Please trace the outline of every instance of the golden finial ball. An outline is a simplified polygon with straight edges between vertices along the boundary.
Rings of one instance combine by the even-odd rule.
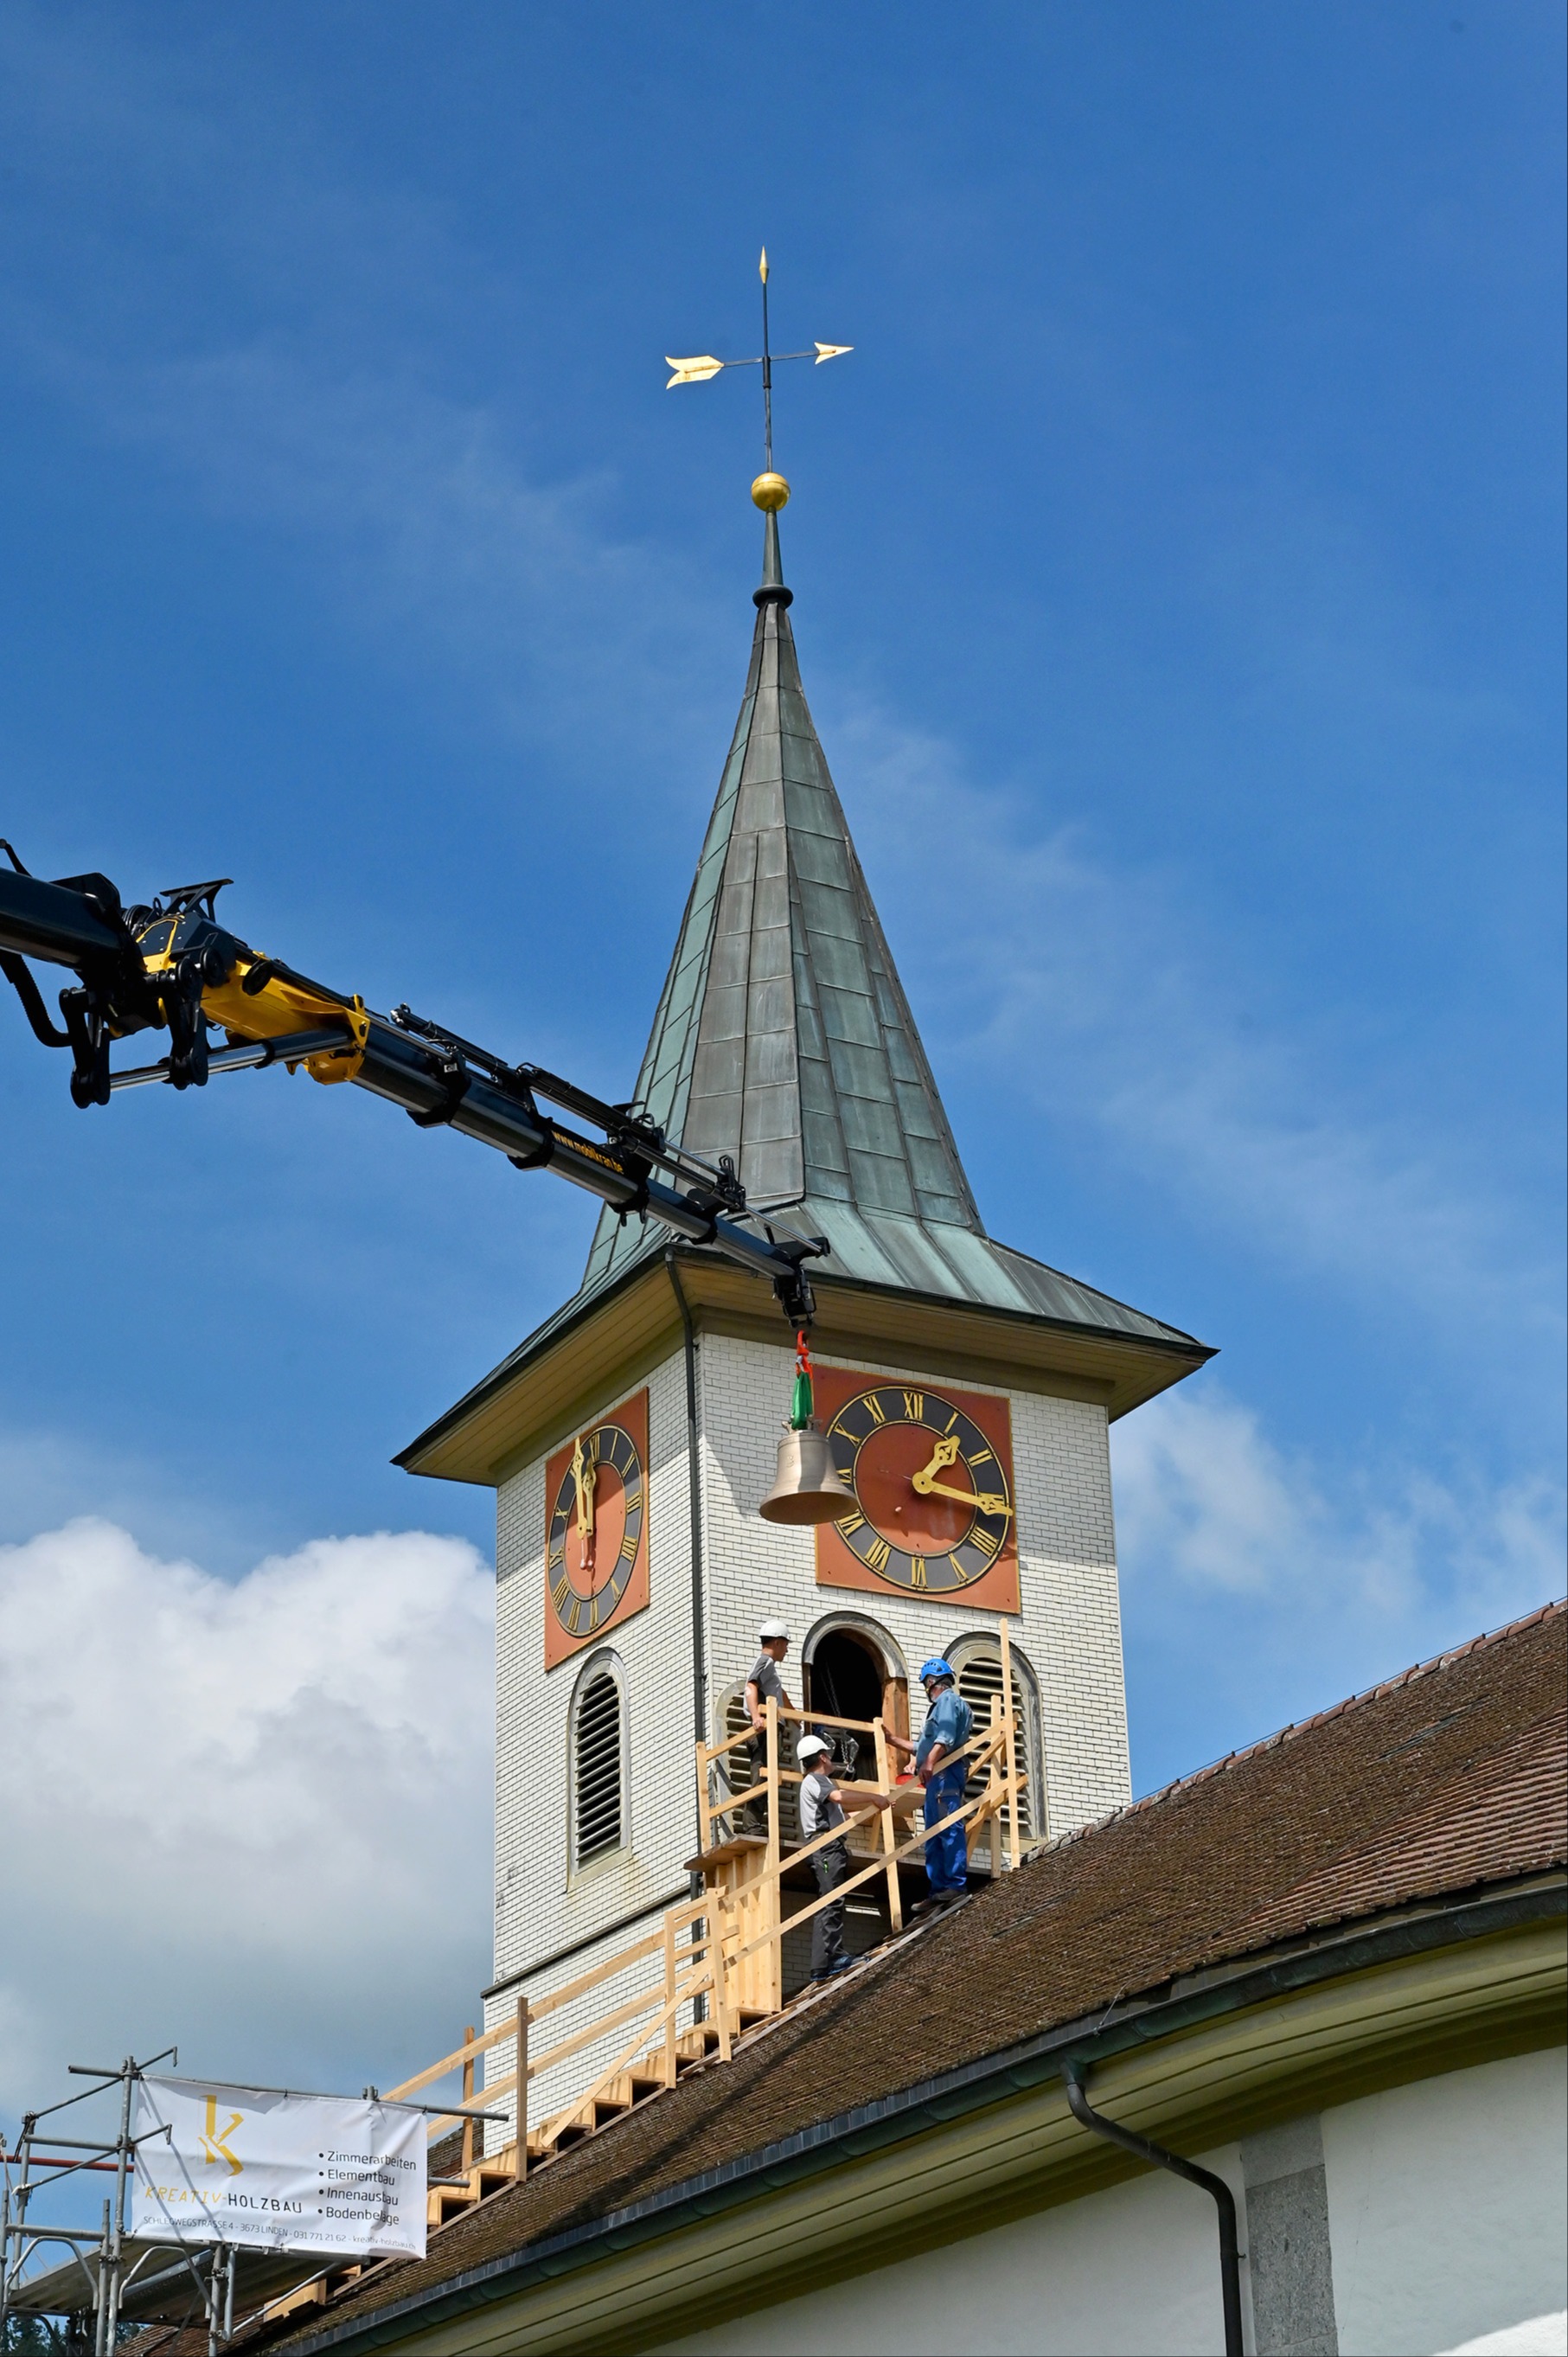
[[[777,472],[768,471],[759,475],[751,485],[751,496],[757,508],[765,512],[777,513],[787,502],[790,494],[788,481]]]

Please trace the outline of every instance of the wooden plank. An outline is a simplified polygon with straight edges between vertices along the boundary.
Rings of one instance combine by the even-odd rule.
[[[463,2107],[466,2111],[473,2104],[475,2092],[475,2064],[472,2050],[472,2042],[476,2033],[474,2025],[468,2025],[463,2034],[465,2046],[468,2049],[462,2068],[462,2091]],[[471,2172],[474,2166],[474,2121],[469,2118],[465,2120],[462,2132],[460,2170],[464,2175]]]
[[[529,2007],[521,1995],[516,2010],[516,2048],[514,2061],[514,2079],[516,2090],[516,2131],[514,2175],[520,2180],[526,2177],[528,2139],[528,2052]]]
[[[896,1844],[895,1810],[878,1812],[880,1822],[879,1828],[882,1846],[890,1860],[886,1869],[890,1928],[895,1934],[903,1929],[901,1889],[897,1865],[891,1861]],[[885,1726],[880,1719],[875,1724],[878,1784],[885,1790],[893,1790],[892,1771]]]
[[[515,2084],[515,2074],[510,2073],[504,2077],[488,2083],[473,2108],[476,2115],[494,2107],[494,2099],[510,2093]],[[465,2115],[460,2106],[455,2105],[453,2109],[430,2118],[427,2129],[427,2140],[433,2144],[452,2128],[464,2123]]]
[[[706,1747],[699,1738],[695,1744],[697,1786],[701,1847],[704,1850],[711,1846],[713,1813],[710,1799]]]
[[[1005,1765],[1008,1795],[1007,1805],[1007,1871],[1016,1870],[1019,1863],[1018,1778],[1015,1735],[1016,1717],[1012,1674],[1010,1636],[1006,1618],[999,1619],[1000,1647],[1006,1735]]]
[[[530,2018],[536,2024],[553,2012],[635,1962],[656,1953],[662,1945],[662,1931],[641,1937],[600,1964],[531,2003]]]
[[[403,2099],[458,2069],[471,2054],[475,2056],[484,2052],[510,2033],[510,2026],[504,2025],[470,2040],[452,2053],[384,2093],[382,2100],[391,2102]]]
[[[745,1788],[726,1800],[714,1803],[709,1813],[710,1829],[704,1847],[713,1846],[712,1822],[735,1811],[743,1810],[757,1798],[757,1787]]]
[[[767,1703],[768,1782],[768,1842],[763,1874],[767,1889],[765,1921],[772,1939],[769,1979],[762,1994],[769,2010],[777,2010],[782,1999],[781,1946],[781,1905],[779,1892],[781,1767],[779,1706],[776,1696],[770,1695]]]
[[[732,2052],[732,2011],[728,1949],[730,1928],[730,1910],[727,1894],[715,1891],[711,1954],[715,2028],[718,2035],[720,2060],[728,2062]]]
[[[661,1985],[656,1985],[651,1990],[628,2000],[529,2062],[529,2078],[537,2076],[601,2036],[661,2004]],[[702,1986],[709,1966],[697,1967],[682,1986],[682,2000]]]
[[[526,2006],[529,2019],[535,2023],[640,1959],[653,1954],[663,1947],[662,1929],[633,1942],[604,1962]],[[466,2040],[462,2046],[388,2092],[383,2100],[395,2101],[406,2098],[459,2069],[471,2067],[472,2060],[514,2034],[514,2023],[510,2018],[480,2035]],[[670,1910],[677,1925],[702,1913],[703,1902],[697,1900]],[[460,2116],[460,2104],[447,2117]]]
[[[674,2084],[677,2075],[677,2031],[675,2012],[671,2009],[667,2016],[661,2060],[661,2074],[666,2086]],[[667,1916],[664,1930],[664,1986],[666,1998],[672,1996],[676,1985],[675,1925]]]
[[[779,1715],[786,1719],[800,1724],[820,1727],[828,1726],[852,1729],[874,1735],[876,1722],[832,1716],[813,1709],[805,1710],[784,1706]]]
[[[709,1746],[699,1743],[698,1749],[704,1765],[712,1764],[731,1750],[748,1742],[754,1730],[749,1726],[714,1745]]]

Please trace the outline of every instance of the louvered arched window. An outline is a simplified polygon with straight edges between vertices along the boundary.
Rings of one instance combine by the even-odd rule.
[[[571,1739],[573,1865],[577,1869],[626,1846],[626,1713],[619,1664],[612,1655],[600,1655],[590,1662],[580,1677],[573,1704]]]
[[[1030,1666],[1015,1645],[1010,1649],[1015,1706],[1021,1720],[1018,1765],[1029,1778],[1019,1802],[1019,1833],[1024,1839],[1035,1839],[1043,1828],[1041,1805],[1042,1749],[1037,1685]],[[1002,1695],[1002,1670],[999,1642],[988,1634],[963,1637],[949,1648],[960,1691],[972,1706],[977,1730],[990,1726],[993,1698]]]

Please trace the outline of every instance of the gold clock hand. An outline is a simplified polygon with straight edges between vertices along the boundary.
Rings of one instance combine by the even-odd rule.
[[[960,1442],[956,1437],[950,1436],[938,1441],[929,1462],[912,1476],[912,1485],[918,1494],[929,1494],[936,1488],[935,1476],[940,1470],[950,1467],[955,1462],[960,1453]]]
[[[1013,1511],[1011,1507],[998,1493],[966,1491],[930,1479],[921,1485],[921,1494],[933,1494],[971,1505],[982,1513],[1011,1517]]]
[[[576,1524],[578,1536],[585,1546],[591,1544],[594,1533],[594,1500],[596,1484],[596,1468],[585,1456],[580,1436],[575,1442],[572,1462],[572,1469],[576,1498]]]

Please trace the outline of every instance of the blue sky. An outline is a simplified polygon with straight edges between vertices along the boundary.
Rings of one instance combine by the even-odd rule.
[[[1546,5],[926,6],[276,6],[261,12],[11,5],[0,16],[0,478],[10,530],[1,586],[0,826],[40,873],[102,866],[129,892],[226,872],[230,921],[300,966],[621,1094],[630,1087],[740,695],[757,560],[756,384],[748,375],[666,394],[662,353],[755,349],[757,248],[769,246],[778,339],[853,342],[853,359],[780,378],[786,566],[813,712],[992,1232],[1222,1346],[1210,1371],[1115,1433],[1135,1780],[1142,1790],[1561,1589],[1561,11]],[[242,1653],[225,1601],[296,1594],[264,1565],[390,1530],[472,1607],[491,1534],[489,1494],[410,1483],[389,1457],[576,1284],[592,1207],[377,1105],[267,1074],[81,1115],[13,1008],[0,1007],[8,1346],[0,1360],[0,1536],[82,1617],[112,1575],[137,1628],[178,1579]],[[443,1973],[484,1964],[483,1763],[468,1813]],[[434,1681],[420,1739],[435,1746],[478,1650]]]

